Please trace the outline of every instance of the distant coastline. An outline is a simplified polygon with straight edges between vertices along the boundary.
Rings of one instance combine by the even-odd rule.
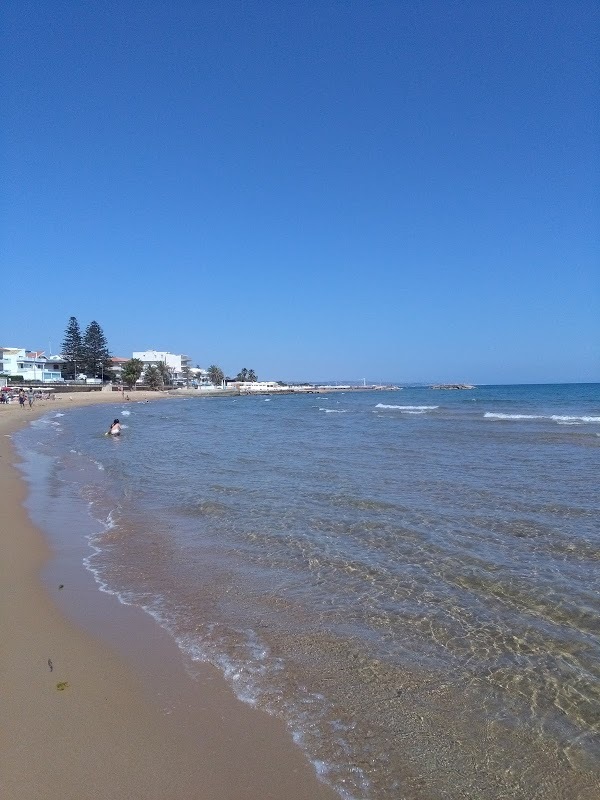
[[[466,390],[475,389],[476,387],[475,385],[467,384],[439,384],[437,385],[431,385],[429,388],[436,390]]]
[[[286,394],[325,394],[339,392],[401,391],[403,387],[395,385],[322,385],[318,384],[302,385],[277,385],[273,384],[261,386],[259,382],[255,385],[238,387],[230,385],[224,388],[215,387],[181,388],[173,389],[168,392],[172,396],[192,396],[199,397],[236,396]]]
[[[182,387],[170,390],[169,394],[173,396],[189,396],[202,397],[264,395],[299,394],[316,394],[369,392],[378,391],[401,391],[404,387],[396,385],[373,384],[369,385],[333,384],[309,384],[299,385],[263,384],[259,382],[253,385],[246,384],[241,386],[229,385],[225,388],[211,387],[188,388]],[[437,384],[421,387],[433,390],[471,390],[478,387],[471,384],[457,383],[455,384]]]

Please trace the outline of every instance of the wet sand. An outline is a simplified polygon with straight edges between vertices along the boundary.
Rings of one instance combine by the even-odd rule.
[[[189,676],[174,642],[145,613],[120,605],[114,597],[100,593],[78,558],[52,552],[42,534],[31,523],[24,508],[26,488],[13,464],[16,458],[7,435],[40,414],[94,403],[123,404],[116,392],[58,396],[55,401],[37,401],[32,410],[14,404],[0,407],[0,615],[0,678],[2,682],[2,724],[0,734],[0,793],[4,800],[84,800],[88,798],[158,800],[276,800],[333,800],[339,796],[319,782],[305,756],[293,743],[283,723],[236,700],[216,669],[201,665]],[[161,400],[160,394],[136,392],[135,400]]]

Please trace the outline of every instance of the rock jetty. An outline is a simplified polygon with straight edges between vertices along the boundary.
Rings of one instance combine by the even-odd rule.
[[[467,384],[441,384],[439,385],[431,385],[429,388],[439,390],[462,390],[473,389],[477,388],[473,385]]]

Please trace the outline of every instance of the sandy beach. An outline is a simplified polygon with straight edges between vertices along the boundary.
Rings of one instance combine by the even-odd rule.
[[[16,460],[9,434],[41,414],[94,403],[123,404],[118,394],[98,393],[58,396],[54,401],[40,401],[23,410],[16,403],[0,407],[0,543],[1,668],[3,717],[0,744],[0,793],[5,800],[68,800],[134,798],[221,800],[278,800],[331,800],[338,796],[318,781],[314,771],[281,722],[236,700],[218,672],[210,666],[200,666],[193,678],[186,672],[175,643],[143,612],[120,605],[116,599],[99,592],[82,566],[62,562],[30,520],[24,507],[26,487],[14,465]],[[163,396],[137,391],[135,400],[161,401]],[[60,576],[51,587],[41,578],[42,570],[46,576]]]

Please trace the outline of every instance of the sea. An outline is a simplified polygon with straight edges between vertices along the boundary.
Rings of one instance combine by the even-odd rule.
[[[168,399],[160,402],[129,402],[53,411],[13,436],[30,489],[29,512],[50,538],[82,549],[83,567],[94,575],[98,590],[144,610],[175,639],[185,663],[207,662],[218,667],[239,699],[281,718],[322,779],[347,800],[401,800],[405,798],[600,798],[600,384],[490,386],[454,391],[409,386],[389,391],[334,391],[317,394]],[[124,424],[120,438],[103,435],[114,416]]]

